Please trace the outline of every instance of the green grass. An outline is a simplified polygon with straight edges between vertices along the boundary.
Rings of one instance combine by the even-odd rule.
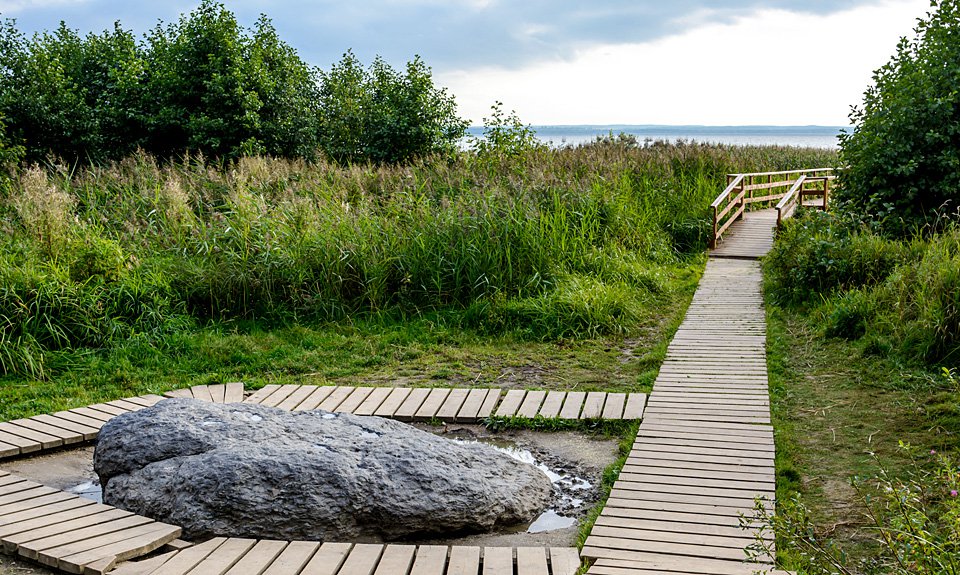
[[[912,464],[897,447],[901,440],[924,450],[934,449],[940,452],[956,451],[960,429],[957,418],[944,415],[944,397],[950,397],[955,410],[960,393],[951,394],[943,377],[933,369],[906,365],[892,358],[873,355],[866,346],[841,339],[824,337],[816,320],[805,313],[768,305],[768,360],[777,451],[776,463],[778,500],[785,501],[794,493],[800,493],[811,512],[812,530],[818,538],[834,542],[847,553],[850,567],[868,558],[875,558],[880,550],[850,481],[854,476],[869,477],[878,473],[880,461],[895,475],[907,473]],[[777,555],[787,568],[793,567],[795,550],[780,542]]]

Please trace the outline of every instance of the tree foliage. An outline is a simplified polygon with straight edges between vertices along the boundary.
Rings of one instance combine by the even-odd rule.
[[[852,111],[851,118],[855,126],[851,133],[841,135],[841,160],[848,166],[842,173],[840,198],[854,210],[865,212],[886,234],[903,235],[925,224],[933,223],[940,214],[956,212],[960,198],[960,32],[960,3],[956,0],[933,0],[931,13],[917,25],[915,38],[903,38],[890,61],[873,74],[873,84],[865,91],[863,104]]]
[[[320,91],[321,109],[320,143],[324,151],[335,160],[346,163],[369,160],[378,163],[396,163],[431,154],[444,154],[453,151],[465,133],[467,122],[457,116],[454,98],[443,89],[434,86],[430,68],[418,57],[407,64],[404,72],[398,72],[378,56],[366,70],[353,53],[348,51],[329,73],[323,74]]]

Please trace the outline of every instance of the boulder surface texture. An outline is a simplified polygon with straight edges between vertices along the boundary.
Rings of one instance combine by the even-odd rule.
[[[392,420],[319,411],[293,412],[252,404],[215,404],[189,399],[167,399],[150,408],[114,417],[101,429],[93,463],[102,485],[104,503],[182,527],[186,537],[226,536],[327,541],[393,540],[410,536],[478,532],[532,520],[551,502],[552,484],[543,472],[485,445],[455,442]]]

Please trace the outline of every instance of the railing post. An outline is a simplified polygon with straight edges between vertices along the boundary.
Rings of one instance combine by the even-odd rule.
[[[823,206],[823,211],[826,212],[828,211],[829,184],[830,180],[825,177],[824,182]]]
[[[738,195],[743,194],[737,206],[736,211],[740,212],[739,216],[737,216],[737,219],[743,219],[745,216],[745,208],[743,212],[739,211],[744,208],[746,203],[746,195],[744,192],[748,182],[752,182],[752,177],[744,177],[740,182]]]
[[[716,206],[712,206],[712,233],[709,246],[712,249],[716,249],[717,245],[718,224],[718,220],[717,215],[718,211]],[[729,175],[728,178],[729,181]]]

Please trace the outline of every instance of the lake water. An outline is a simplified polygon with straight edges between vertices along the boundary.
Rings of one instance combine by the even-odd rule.
[[[798,147],[837,148],[837,135],[846,127],[828,126],[678,126],[656,125],[552,125],[548,126],[532,126],[540,140],[555,147],[572,146],[593,141],[598,137],[623,133],[632,135],[642,142],[646,140],[674,142],[678,140],[739,145],[777,145]],[[482,136],[482,127],[470,127],[468,133],[473,136]]]

